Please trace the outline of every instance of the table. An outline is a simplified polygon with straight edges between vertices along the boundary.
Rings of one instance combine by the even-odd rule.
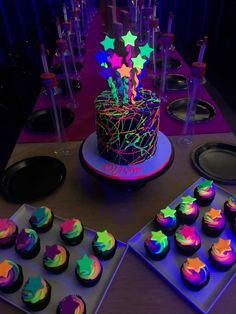
[[[164,175],[150,182],[141,190],[129,193],[116,190],[108,184],[86,173],[78,161],[78,150],[81,142],[68,142],[73,153],[72,157],[61,157],[67,168],[67,176],[64,184],[59,190],[45,199],[32,203],[35,206],[47,205],[58,215],[66,217],[78,216],[86,226],[98,230],[105,228],[109,229],[119,240],[126,241],[143,226],[154,217],[158,210],[164,207],[197,179],[201,176],[192,168],[189,153],[194,147],[202,143],[213,141],[219,141],[235,143],[236,138],[232,133],[219,134],[195,135],[193,146],[185,147],[180,146],[178,136],[170,137],[175,149],[175,158],[172,166]],[[129,250],[117,274],[99,311],[102,314],[130,313],[147,314],[157,313],[162,314],[172,313],[179,314],[200,313],[172,288],[157,274],[133,253]],[[21,159],[32,156],[41,155],[52,155],[54,143],[44,144],[17,144],[9,161],[9,165]],[[235,313],[235,299],[236,281],[234,280],[214,307],[210,314],[224,313],[231,314]],[[0,197],[0,216],[10,217],[21,204],[9,203]],[[0,300],[1,313],[20,313],[20,311]],[[236,186],[220,185],[230,192],[236,194]]]

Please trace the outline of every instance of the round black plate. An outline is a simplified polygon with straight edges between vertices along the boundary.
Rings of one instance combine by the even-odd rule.
[[[54,126],[50,108],[46,108],[39,110],[32,113],[27,120],[26,124],[26,128],[30,130],[30,131],[39,132],[54,132]],[[69,126],[73,122],[74,118],[75,117],[73,112],[69,109],[62,106],[61,111],[63,122],[65,128]]]
[[[66,86],[66,82],[63,78],[62,80],[58,80],[58,85],[61,89],[61,94],[62,96],[66,96],[67,95]],[[81,85],[80,81],[73,79],[71,80],[72,86],[72,91],[75,92],[79,91],[81,89]]]
[[[229,184],[236,184],[236,145],[228,143],[220,143],[214,142],[216,143],[207,143],[203,145],[199,146],[193,150],[191,158],[194,165],[198,171],[206,177],[222,183]]]
[[[188,85],[187,84],[187,79],[185,76],[176,74],[169,74],[167,77],[167,90],[172,91],[183,90],[187,89]],[[161,80],[160,75],[153,80],[153,86],[158,89],[159,89]]]
[[[63,74],[64,73],[63,68],[61,64],[62,63],[57,63],[59,64],[55,64],[50,67],[50,71],[58,75],[61,74]],[[77,71],[80,71],[82,67],[82,64],[78,62],[76,62],[76,67]]]
[[[48,195],[58,188],[63,182],[65,178],[66,174],[66,169],[63,163],[59,160],[55,158],[46,156],[39,156],[35,157],[32,157],[18,162],[6,169],[0,177],[0,190],[4,197],[9,200],[18,203],[22,203],[34,201],[42,198]]]
[[[182,65],[180,60],[176,59],[171,57],[169,58],[168,59],[168,63],[167,68],[170,69],[177,69]],[[160,69],[162,66],[162,59],[157,57],[156,62],[157,69]],[[149,63],[148,61],[148,66],[151,67],[153,67],[153,63],[151,60]]]
[[[194,121],[197,122],[208,121],[214,118],[216,113],[215,110],[214,106],[213,106],[209,103],[199,99],[194,100],[197,102],[196,108],[196,112]],[[182,99],[178,99],[170,103],[167,107],[167,111],[170,116],[180,121],[185,122],[186,118],[186,114],[188,101],[187,97]]]

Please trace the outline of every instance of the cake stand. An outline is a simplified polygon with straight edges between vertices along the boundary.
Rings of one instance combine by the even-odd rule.
[[[174,157],[174,150],[169,138],[161,132],[158,133],[158,140],[156,153],[149,159],[144,162],[133,165],[121,165],[108,161],[101,156],[99,154],[97,150],[97,139],[96,132],[93,132],[88,138],[83,141],[79,151],[79,158],[82,165],[87,172],[97,177],[116,185],[119,188],[123,190],[130,191],[136,190],[144,186],[148,182],[160,176],[166,172],[172,164]]]

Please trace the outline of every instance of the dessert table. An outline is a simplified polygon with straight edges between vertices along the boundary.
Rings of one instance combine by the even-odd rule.
[[[73,152],[72,156],[60,158],[67,168],[67,174],[64,184],[57,191],[45,198],[32,203],[33,206],[39,206],[46,205],[53,210],[55,214],[64,217],[78,217],[85,225],[96,230],[107,229],[113,233],[116,238],[125,242],[154,217],[159,210],[167,205],[176,197],[201,176],[191,165],[190,154],[193,148],[207,142],[216,141],[236,143],[236,138],[232,133],[195,135],[193,145],[183,147],[179,142],[180,136],[173,136],[169,137],[174,146],[175,154],[175,159],[170,169],[160,177],[150,182],[142,189],[132,192],[126,192],[117,190],[108,184],[90,175],[83,169],[78,160],[78,153],[81,142],[69,142],[68,144]],[[191,305],[132,251],[129,249],[98,313],[157,313],[162,314],[169,313],[184,314],[199,313],[196,309]],[[33,144],[17,144],[9,161],[8,166],[19,160],[33,156],[42,155],[52,156],[54,143],[35,143]],[[234,280],[229,286],[210,312],[211,314],[224,313],[231,314],[235,313],[235,297],[236,281]],[[8,202],[0,196],[0,217],[10,217],[21,204],[14,204]],[[1,313],[20,313],[20,311],[0,300]],[[219,185],[230,192],[236,194],[236,185]]]

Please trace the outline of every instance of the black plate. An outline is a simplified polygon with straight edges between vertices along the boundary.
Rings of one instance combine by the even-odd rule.
[[[167,90],[172,91],[183,90],[187,89],[188,85],[187,84],[187,79],[185,76],[176,74],[169,74],[167,77]],[[160,75],[153,80],[153,86],[158,89],[159,89],[161,80]]]
[[[39,110],[32,113],[27,120],[26,124],[26,128],[30,130],[30,131],[39,132],[45,132],[49,133],[50,132],[54,132],[54,126],[50,108],[45,108],[40,110]],[[65,128],[69,126],[70,126],[73,121],[75,116],[73,112],[69,109],[62,106],[61,111],[63,122]]]
[[[182,65],[181,61],[178,60],[178,59],[170,57],[169,59],[168,57],[168,63],[167,68],[170,69],[176,69],[180,68],[181,64]],[[162,59],[157,57],[156,62],[157,69],[160,69],[162,66]],[[148,61],[148,66],[151,67],[153,67],[153,63],[151,60],[149,63]]]
[[[59,64],[55,64],[50,67],[50,71],[58,75],[61,74],[63,74],[64,73],[63,68],[61,64],[62,63],[57,63]],[[76,62],[76,67],[77,71],[80,71],[82,67],[82,64],[80,62]]]
[[[229,143],[220,143],[214,142],[216,143],[207,143],[203,145],[199,146],[193,150],[191,158],[194,165],[198,171],[206,177],[222,183],[229,184],[236,184],[236,145]]]
[[[194,121],[197,122],[208,121],[214,118],[216,113],[215,110],[214,106],[209,103],[199,99],[194,100],[197,102],[196,108],[196,112]],[[180,121],[185,122],[188,99],[186,98],[182,98],[184,99],[178,99],[170,103],[167,107],[167,111],[170,116]]]
[[[24,203],[34,201],[42,198],[48,195],[58,188],[63,182],[65,178],[66,174],[66,169],[63,163],[59,160],[55,158],[46,156],[38,156],[36,157],[32,157],[18,162],[6,169],[0,177],[0,190],[4,197],[8,200],[18,203]]]
[[[61,90],[61,96],[65,96],[67,95],[66,86],[66,82],[63,78],[62,80],[58,80],[58,86]],[[80,81],[73,79],[71,80],[72,86],[72,90],[73,92],[77,92],[81,89],[81,85]]]

